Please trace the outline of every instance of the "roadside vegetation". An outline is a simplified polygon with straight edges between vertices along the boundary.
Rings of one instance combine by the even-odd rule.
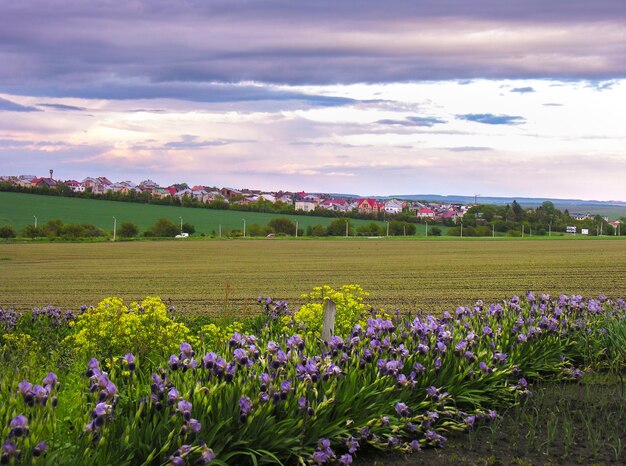
[[[366,292],[356,284],[333,289],[327,286],[315,288],[299,309],[265,296],[256,298],[261,310],[249,318],[211,318],[179,314],[156,296],[129,304],[115,297],[74,311],[48,306],[24,313],[4,308],[0,313],[3,336],[0,345],[0,437],[4,464],[143,464],[166,465],[205,464],[350,464],[365,461],[375,451],[414,455],[416,461],[463,435],[473,449],[479,436],[508,433],[507,443],[516,449],[540,449],[548,460],[624,462],[624,377],[626,369],[626,302],[619,298],[535,295],[530,292],[489,305],[481,301],[437,316],[418,312],[403,314],[372,308]],[[332,299],[337,305],[336,334],[324,341],[319,336],[325,299]],[[452,451],[449,460],[456,463],[467,454]],[[557,399],[545,396],[550,389],[557,394],[574,393]],[[610,389],[593,390],[602,380],[610,382]]]

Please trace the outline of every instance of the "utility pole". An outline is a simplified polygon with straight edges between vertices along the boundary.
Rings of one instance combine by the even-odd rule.
[[[181,217],[179,217],[180,221],[180,232],[182,235],[183,229],[183,218]]]
[[[34,224],[35,229],[37,229],[37,216],[33,215],[34,219],[35,219]]]
[[[406,238],[406,227],[404,224],[403,229],[403,234]]]
[[[349,224],[348,222],[350,221],[346,220],[346,232],[345,236],[346,238],[348,237],[349,229]]]
[[[552,226],[550,222],[549,227],[549,238],[551,235],[551,226]]]
[[[460,236],[462,239],[463,235],[463,223],[461,219],[461,225]]]
[[[387,223],[386,228],[386,236],[389,237],[389,221],[385,222]]]
[[[495,238],[495,224],[492,224],[492,238]]]
[[[426,229],[425,230],[425,236],[428,237],[428,224],[426,220],[425,225]]]
[[[246,220],[242,218],[243,224],[243,236],[245,239],[246,235]]]
[[[113,239],[114,243],[116,240],[116,225],[117,221],[115,216],[113,216],[114,222]]]
[[[219,237],[221,240],[222,236],[222,224],[219,224]]]
[[[298,220],[295,221],[296,226],[295,233],[295,238],[298,238],[298,229],[299,227]]]

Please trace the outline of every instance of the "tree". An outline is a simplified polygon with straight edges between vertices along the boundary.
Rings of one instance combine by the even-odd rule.
[[[311,227],[309,227],[311,231],[307,230],[308,235],[318,237],[327,236],[328,234],[327,228],[324,225],[318,224]]]
[[[285,217],[277,217],[279,218],[274,218],[267,224],[275,233],[280,234],[291,235],[295,235],[296,226],[294,222],[289,219]]]
[[[27,237],[33,239],[41,235],[38,227],[37,229],[34,225],[30,224],[23,228],[21,233],[23,237]]]
[[[370,223],[362,225],[357,229],[357,234],[360,236],[382,236],[382,229],[380,225],[374,222],[370,222]]]
[[[144,233],[145,236],[164,237],[175,237],[180,232],[178,226],[168,219],[164,218],[159,218],[151,228]]]
[[[428,234],[431,236],[441,236],[442,232],[441,228],[437,227],[433,227],[429,229]]]
[[[16,234],[14,228],[10,225],[5,225],[1,227],[0,228],[0,238],[7,240],[10,238],[12,238],[16,237]]]
[[[330,236],[346,236],[346,223],[347,225],[348,236],[354,236],[354,230],[350,220],[343,218],[338,218],[340,219],[333,220],[330,224],[327,229],[327,234]]]
[[[196,232],[195,226],[189,223],[183,223],[182,228],[182,232],[185,233],[189,233],[187,234],[192,235]]]
[[[138,227],[134,223],[128,222],[122,222],[119,229],[119,233],[120,237],[125,238],[129,238],[138,236],[139,231]]]

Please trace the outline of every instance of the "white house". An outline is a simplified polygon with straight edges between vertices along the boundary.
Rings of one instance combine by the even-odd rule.
[[[295,204],[295,210],[301,210],[307,212],[313,211],[317,207],[317,203],[316,202],[308,201],[296,201]]]
[[[384,204],[384,211],[389,214],[398,214],[402,212],[404,205],[404,203],[398,200],[394,199],[387,201]]]

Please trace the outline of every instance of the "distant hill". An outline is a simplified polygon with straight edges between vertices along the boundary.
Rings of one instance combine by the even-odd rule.
[[[519,203],[525,206],[536,206],[540,205],[544,202],[549,201],[556,205],[565,206],[611,206],[626,207],[626,202],[620,201],[604,201],[592,200],[570,199],[546,198],[516,197],[489,197],[477,196],[477,202],[483,204],[510,204],[515,200]],[[410,200],[421,200],[437,202],[450,203],[473,204],[475,200],[475,196],[453,195],[419,194],[413,195],[406,195],[386,196],[389,198],[400,198]]]

